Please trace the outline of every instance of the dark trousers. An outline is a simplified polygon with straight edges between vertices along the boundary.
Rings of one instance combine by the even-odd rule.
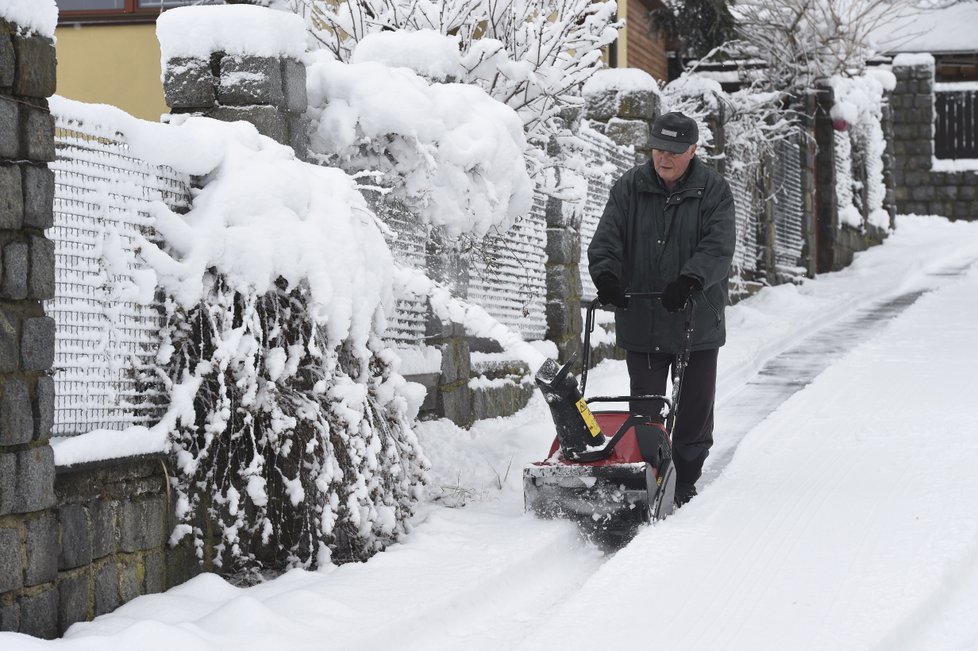
[[[700,478],[703,464],[713,443],[713,437],[718,349],[692,352],[682,380],[680,398],[672,438],[674,463],[676,467],[677,483],[693,484]],[[676,355],[655,353],[641,353],[628,351],[626,359],[630,380],[631,395],[665,395],[670,370],[676,359]],[[637,401],[630,404],[630,410],[634,413],[643,414],[662,423],[661,404],[650,401]]]

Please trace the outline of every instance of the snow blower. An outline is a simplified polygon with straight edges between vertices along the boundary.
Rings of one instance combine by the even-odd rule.
[[[590,335],[594,327],[594,312],[600,304],[596,298],[588,307],[584,336],[583,369],[580,388],[569,371],[577,355],[562,366],[549,358],[536,374],[535,380],[550,408],[557,434],[546,460],[529,464],[524,469],[525,509],[543,518],[565,518],[576,521],[585,535],[603,544],[618,547],[630,540],[642,524],[667,517],[674,509],[675,471],[672,459],[671,440],[684,370],[688,362],[692,328],[692,310],[687,305],[684,345],[674,368],[672,398],[661,395],[584,397],[590,358]],[[628,411],[591,411],[590,404],[627,402],[631,405],[651,400],[662,405],[662,421]],[[632,293],[628,299],[659,299],[662,293]]]

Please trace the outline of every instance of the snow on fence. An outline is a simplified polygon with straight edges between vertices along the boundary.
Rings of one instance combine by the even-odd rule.
[[[801,154],[800,146],[796,142],[780,141],[777,146],[775,163],[773,167],[773,186],[772,198],[774,202],[775,239],[774,248],[776,272],[788,276],[804,276],[805,270],[801,264],[805,239],[803,216]]]
[[[56,391],[54,435],[68,436],[100,429],[122,430],[132,425],[154,424],[166,405],[162,382],[152,371],[163,320],[160,304],[137,304],[125,281],[137,267],[132,241],[137,233],[153,238],[148,205],[161,200],[175,210],[190,205],[190,178],[171,169],[147,163],[132,155],[123,139],[104,136],[105,130],[56,112],[56,159],[50,166],[55,175],[54,224],[47,236],[55,243],[56,297],[45,306],[47,314],[56,321],[54,376]]]
[[[736,218],[736,235],[737,239],[733,265],[736,274],[742,278],[752,278],[757,270],[759,250],[757,239],[757,216],[754,204],[754,192],[755,180],[748,171],[754,168],[747,166],[741,166],[737,172],[727,173],[726,178],[733,194]]]
[[[588,271],[587,248],[593,236],[608,199],[612,186],[621,175],[635,165],[634,153],[630,149],[621,147],[608,138],[593,130],[582,130],[580,135],[587,149],[586,164],[587,193],[580,226],[581,247],[580,272],[582,287],[582,300],[588,303],[596,297],[596,291]]]
[[[525,340],[542,340],[546,333],[545,303],[546,299],[546,239],[545,196],[535,193],[531,212],[502,234],[486,236],[481,254],[473,256],[467,299],[481,306],[494,318],[508,327],[519,332]]]

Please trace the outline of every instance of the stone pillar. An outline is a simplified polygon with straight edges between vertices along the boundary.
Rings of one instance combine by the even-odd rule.
[[[652,124],[661,112],[661,102],[658,92],[654,90],[643,90],[633,85],[624,84],[619,88],[614,85],[613,76],[617,73],[640,73],[637,69],[599,71],[599,75],[608,76],[607,85],[597,87],[601,90],[585,93],[585,117],[591,121],[591,126],[604,134],[620,146],[633,146],[636,156],[636,165],[649,160],[651,155],[650,138]]]
[[[304,65],[296,59],[214,51],[208,58],[177,57],[164,62],[163,80],[165,100],[172,113],[202,115],[225,121],[244,120],[254,125],[260,133],[293,148],[298,158],[305,159],[308,152],[307,119],[303,117],[307,107],[306,74]]]
[[[837,245],[839,230],[835,164],[835,135],[830,112],[834,102],[834,94],[830,86],[822,86],[817,89],[814,122],[814,134],[817,152],[815,157],[816,179],[816,228],[818,244],[816,267],[817,273],[824,273],[840,269],[844,266],[837,258]]]
[[[565,362],[576,354],[579,360],[575,372],[580,370],[580,360],[583,351],[582,344],[583,321],[581,300],[583,292],[580,267],[582,248],[580,229],[581,215],[568,204],[551,196],[547,201],[545,213],[547,230],[546,260],[546,319],[547,325],[546,338],[557,344],[560,362]],[[551,160],[559,159],[559,146],[553,140],[547,150]],[[555,188],[561,185],[562,176],[572,174],[570,170],[556,168]]]
[[[45,316],[42,301],[54,298],[54,244],[44,236],[53,221],[54,176],[47,164],[55,158],[54,120],[49,111],[47,98],[55,92],[56,55],[52,39],[24,31],[0,18],[0,258],[3,270],[0,285],[0,631],[18,631],[41,637],[56,637],[59,594],[56,586],[59,543],[57,521],[51,510],[55,503],[53,450],[49,444],[54,415],[54,384],[50,374],[54,356],[54,320]]]
[[[918,57],[909,65],[900,65],[900,59],[896,59],[892,70],[897,82],[891,97],[891,108],[894,163],[893,167],[894,197],[897,210],[902,213],[933,214],[943,212],[935,194],[931,170],[933,151],[933,127],[934,119],[933,96],[934,68],[933,59],[925,60]]]
[[[441,320],[429,309],[426,327],[426,343],[439,349],[441,353],[441,372],[434,391],[435,414],[450,420],[459,426],[468,427],[474,422],[472,401],[473,393],[469,386],[471,375],[471,345],[462,325]],[[428,277],[451,289],[453,296],[463,299],[467,297],[469,272],[466,260],[449,245],[441,246],[448,240],[436,233],[429,236],[426,263]]]

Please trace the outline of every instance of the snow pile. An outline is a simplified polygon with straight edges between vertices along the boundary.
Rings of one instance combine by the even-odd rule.
[[[23,31],[54,39],[58,16],[58,8],[55,0],[3,0],[0,4],[0,17],[16,25]]]
[[[427,79],[442,82],[456,80],[464,74],[459,47],[459,40],[457,36],[445,36],[433,30],[425,29],[413,32],[402,30],[371,33],[364,37],[356,46],[350,58],[350,63],[355,64],[367,62],[379,63],[393,68],[402,67],[407,68]]]
[[[161,48],[161,59],[164,69],[168,60],[184,57],[208,59],[211,53],[222,52],[228,54],[300,59],[305,50],[306,36],[304,23],[298,16],[245,4],[243,5],[178,7],[165,11],[158,17],[156,29]]]
[[[602,67],[601,49],[617,39],[616,5],[613,1],[571,0],[516,1],[499,4],[488,0],[437,2],[430,0],[363,0],[357,3],[299,2],[291,6],[304,17],[316,43],[320,43],[340,62],[362,62],[365,58],[398,66],[406,66],[434,79],[450,78],[482,88],[488,95],[516,110],[530,145],[524,153],[532,176],[536,179],[549,164],[544,150],[552,136],[559,136],[564,128],[559,116],[565,108],[581,107],[580,88],[593,72]],[[360,41],[365,41],[366,51],[360,50]],[[439,42],[434,33],[444,35]]]
[[[526,144],[520,120],[512,110],[472,85],[430,83],[409,69],[392,67],[371,61],[347,64],[334,60],[328,53],[320,52],[309,57],[307,84],[313,129],[309,146],[323,161],[356,174],[377,174],[375,182],[393,201],[400,202],[421,215],[430,224],[443,227],[452,238],[465,233],[479,238],[494,228],[504,228],[517,217],[528,212],[532,201],[532,186],[522,159]]]
[[[864,165],[864,180],[853,179],[850,175],[837,175],[836,186],[840,224],[862,229],[865,223],[876,228],[886,230],[890,228],[890,215],[883,207],[886,191],[883,175],[883,160],[886,144],[882,126],[882,109],[885,93],[895,88],[896,80],[891,71],[869,68],[859,77],[834,76],[829,80],[834,92],[835,102],[831,110],[832,119],[847,126],[847,138],[837,139],[836,155],[839,162],[837,169],[853,170],[853,149],[859,152],[859,164]],[[863,182],[865,186],[866,205],[861,205],[861,193]]]

